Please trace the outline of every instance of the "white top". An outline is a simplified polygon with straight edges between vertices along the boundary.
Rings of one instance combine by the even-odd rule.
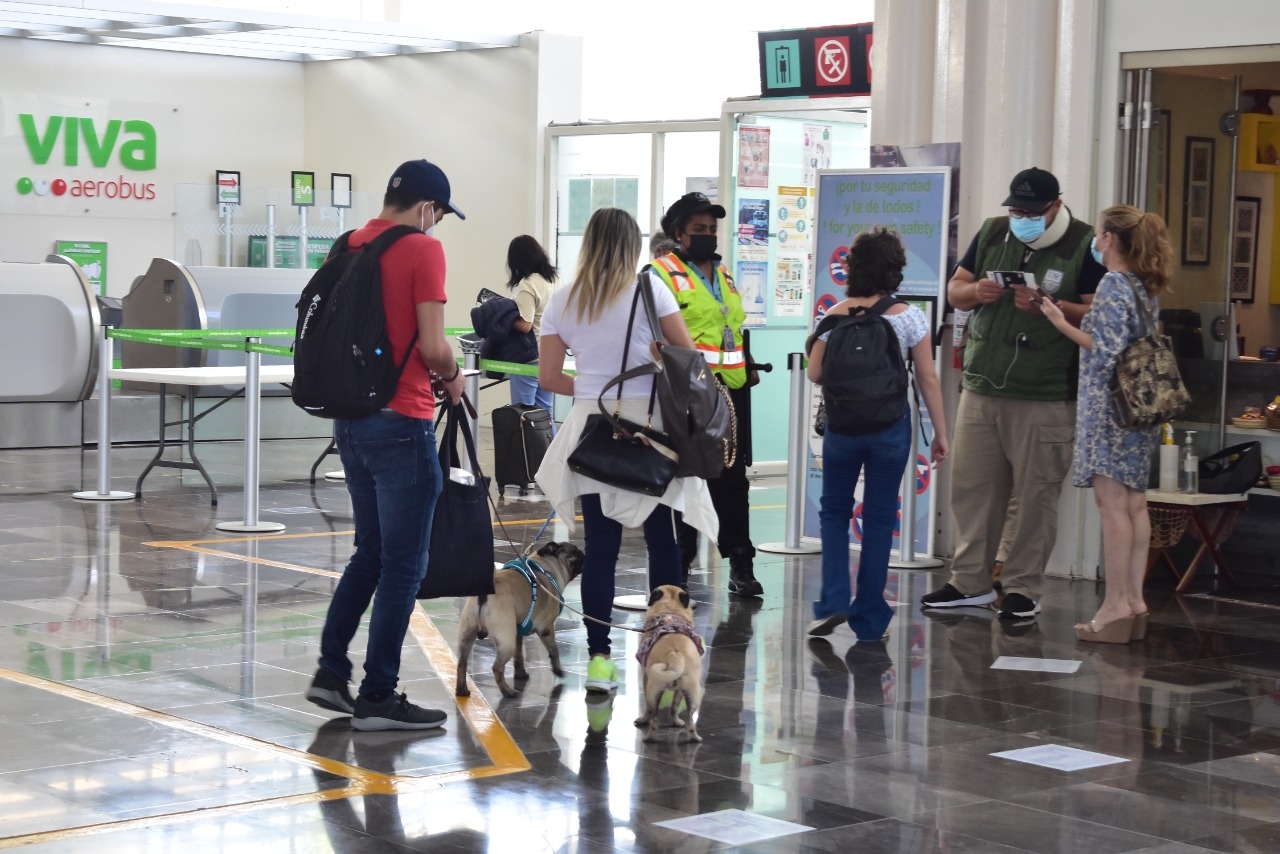
[[[535,273],[519,282],[514,297],[522,320],[532,323],[532,330],[535,336],[541,335],[541,321],[555,285],[539,274]]]
[[[887,314],[883,315],[893,329],[898,339],[904,361],[907,360],[909,350],[929,334],[928,321],[923,312],[915,306],[908,305],[906,310],[896,314]],[[825,342],[830,338],[830,331],[819,337]]]
[[[572,287],[558,288],[553,292],[542,321],[542,335],[558,335],[573,352],[577,371],[574,388],[574,399],[595,401],[607,383],[621,372],[623,350],[635,289],[633,282],[596,321],[578,320],[576,306],[568,307]],[[638,305],[626,366],[627,370],[653,361],[649,346],[655,338],[642,305]],[[659,319],[678,313],[679,307],[672,292],[664,285],[654,286],[652,278],[645,277],[653,294]],[[652,377],[642,377],[624,382],[621,388],[623,398],[649,397],[652,386]],[[616,388],[609,391],[609,397],[614,398]]]

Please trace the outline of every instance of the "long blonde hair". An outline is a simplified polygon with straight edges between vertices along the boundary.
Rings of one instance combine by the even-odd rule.
[[[1173,259],[1173,252],[1166,224],[1159,215],[1151,212],[1144,212],[1133,206],[1121,204],[1103,209],[1100,219],[1104,232],[1113,234],[1118,242],[1121,256],[1132,272],[1142,281],[1149,296],[1154,296],[1168,287]]]
[[[585,228],[576,272],[568,299],[568,305],[576,307],[577,321],[595,322],[635,280],[642,247],[640,228],[630,214],[618,208],[601,208],[593,213]]]

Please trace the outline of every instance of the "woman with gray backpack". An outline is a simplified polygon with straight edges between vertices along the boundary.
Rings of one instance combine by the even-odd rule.
[[[933,362],[930,328],[922,311],[895,298],[907,260],[897,234],[879,228],[857,236],[844,261],[847,272],[846,299],[829,309],[808,342],[808,379],[822,387],[826,421],[823,433],[823,487],[819,512],[822,549],[822,587],[807,634],[815,637],[828,635],[846,621],[861,644],[883,641],[894,612],[884,599],[889,557],[898,509],[898,491],[914,445],[908,401],[908,363],[913,369],[934,429],[930,458],[935,466],[947,458],[948,446],[941,387]],[[848,538],[859,474],[865,474],[862,499],[862,549],[857,571],[856,596],[852,596]]]

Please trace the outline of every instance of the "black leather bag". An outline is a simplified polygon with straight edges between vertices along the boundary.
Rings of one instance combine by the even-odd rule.
[[[1258,440],[1229,447],[1200,461],[1199,466],[1199,492],[1211,494],[1243,494],[1259,483],[1263,470],[1261,444]]]
[[[440,463],[443,475],[443,486],[434,511],[426,574],[417,594],[418,599],[475,596],[494,593],[494,552],[492,524],[488,499],[489,480],[482,475],[478,463],[474,439],[462,410],[463,404],[452,405],[446,400],[441,403],[443,430],[438,430]],[[451,469],[461,469],[458,445],[459,432],[464,437],[473,483],[451,478]]]
[[[621,372],[605,385],[596,401],[601,413],[589,415],[577,445],[568,457],[568,465],[574,472],[623,490],[654,496],[662,495],[676,476],[679,463],[679,454],[673,449],[670,437],[650,426],[655,405],[656,387],[650,392],[647,424],[639,425],[619,417],[622,386],[626,380],[651,373],[656,369],[652,364],[627,371],[626,365],[641,289],[649,286],[642,281],[638,283],[625,338]],[[613,414],[607,411],[603,402],[604,393],[615,386],[617,390]]]

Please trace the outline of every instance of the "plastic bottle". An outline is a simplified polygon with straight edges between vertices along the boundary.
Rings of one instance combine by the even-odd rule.
[[[1186,431],[1184,438],[1184,442],[1180,459],[1179,472],[1179,491],[1183,493],[1198,493],[1198,460],[1193,443],[1194,431]]]
[[[1174,442],[1172,426],[1166,422],[1162,427],[1162,442],[1159,448],[1159,464],[1158,487],[1160,491],[1169,492],[1177,492],[1179,488],[1178,465],[1178,458],[1179,450]]]

